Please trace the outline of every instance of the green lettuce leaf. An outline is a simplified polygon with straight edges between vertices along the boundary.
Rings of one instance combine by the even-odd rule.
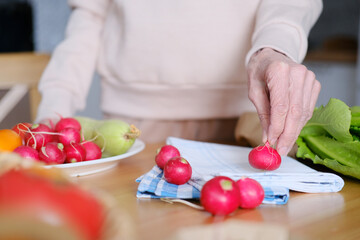
[[[300,135],[300,136],[315,135],[324,135],[328,134],[334,138],[338,141],[343,142],[349,142],[353,141],[352,135],[351,135],[349,130],[351,121],[351,112],[349,107],[345,103],[338,99],[331,98],[326,106],[322,106],[319,108],[315,109],[312,117],[307,123],[304,127]]]
[[[351,112],[351,126],[353,126],[360,127],[360,106],[354,106],[350,108]]]
[[[320,164],[325,166],[333,170],[342,174],[354,177],[360,180],[360,142],[345,143],[337,142],[334,139],[328,138],[325,136],[310,136],[312,143],[309,139],[305,140],[301,138],[297,139],[298,150],[296,156],[299,158],[307,159],[311,159],[314,164]],[[309,147],[309,145],[316,143],[317,147]],[[321,149],[316,149],[318,146]],[[331,149],[331,151],[327,150]]]
[[[321,164],[337,172],[360,179],[360,144],[359,140],[360,120],[360,107],[355,107],[349,108],[345,103],[338,99],[332,98],[325,107],[323,106],[314,110],[313,116],[303,128],[297,141],[298,149],[296,154],[297,158],[310,159],[316,164]]]

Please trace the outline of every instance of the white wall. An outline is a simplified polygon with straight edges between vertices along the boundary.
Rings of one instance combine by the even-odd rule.
[[[356,97],[357,95],[356,72],[356,63],[348,63],[326,62],[304,62],[304,66],[305,65],[316,74],[317,79],[321,83],[322,87],[317,103],[317,106],[326,105],[330,98],[337,98],[343,101],[350,106],[357,105],[357,101]]]

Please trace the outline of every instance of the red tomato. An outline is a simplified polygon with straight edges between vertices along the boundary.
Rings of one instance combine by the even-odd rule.
[[[21,123],[19,123],[12,127],[12,130],[16,132],[18,134],[19,134],[22,139],[24,139],[25,133],[29,131],[32,125],[31,123],[23,122]]]
[[[16,213],[26,214],[35,218],[45,221],[49,220],[48,224],[52,224],[52,220],[56,219],[56,224],[69,227],[83,236],[87,240],[94,240],[100,238],[102,227],[104,223],[105,213],[103,206],[94,196],[78,187],[77,185],[67,182],[57,182],[45,176],[42,176],[29,170],[11,170],[0,176],[0,207],[8,211],[11,209]],[[48,215],[49,218],[43,217]]]

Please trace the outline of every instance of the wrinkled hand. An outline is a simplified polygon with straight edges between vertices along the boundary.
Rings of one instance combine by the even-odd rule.
[[[276,148],[280,155],[287,155],[294,144],[302,128],[311,117],[321,88],[320,83],[315,79],[315,74],[304,66],[293,61],[289,58],[281,53],[269,48],[264,48],[253,55],[249,62],[247,70],[248,74],[249,98],[255,106],[263,129],[263,142],[269,141],[272,146],[276,144]]]

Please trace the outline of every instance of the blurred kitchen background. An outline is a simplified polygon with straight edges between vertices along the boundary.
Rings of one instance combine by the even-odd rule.
[[[15,53],[32,52],[40,55],[38,67],[41,68],[48,59],[46,55],[50,56],[55,47],[64,37],[64,32],[69,15],[71,11],[66,0],[0,0],[0,128],[9,127],[13,122],[30,121],[34,118],[34,110],[29,110],[29,105],[34,104],[31,94],[33,90],[19,87],[12,92],[14,97],[20,100],[15,104],[8,104],[9,87],[6,83],[9,79],[8,75],[4,74],[11,67],[7,67],[8,58],[4,58],[2,63],[1,56],[7,57],[9,53]],[[360,0],[324,0],[324,8],[319,20],[310,33],[309,40],[309,51],[304,63],[308,68],[314,71],[322,85],[322,90],[317,105],[325,105],[331,97],[339,98],[351,106],[360,104],[360,67],[357,62],[358,54]],[[78,114],[99,119],[103,118],[99,109],[99,93],[100,83],[95,75],[88,99],[87,108]]]

